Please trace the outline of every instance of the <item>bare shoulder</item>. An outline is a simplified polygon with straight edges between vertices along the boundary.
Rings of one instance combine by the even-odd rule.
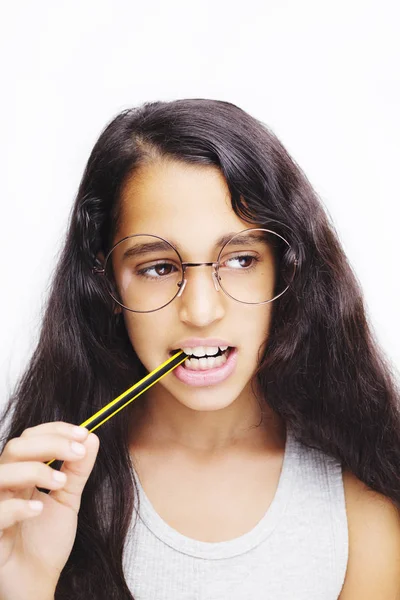
[[[400,600],[400,512],[390,499],[372,490],[350,472],[344,470],[343,477],[349,533],[349,558],[345,580],[339,600],[353,600],[358,597],[367,600]]]

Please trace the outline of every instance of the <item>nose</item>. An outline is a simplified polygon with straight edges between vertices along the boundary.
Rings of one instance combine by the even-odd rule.
[[[225,295],[220,288],[214,274],[210,272],[210,266],[201,265],[194,268],[190,267],[185,270],[185,278],[181,292],[176,300],[179,304],[180,319],[184,322],[193,326],[200,327],[205,327],[222,318],[225,313]]]

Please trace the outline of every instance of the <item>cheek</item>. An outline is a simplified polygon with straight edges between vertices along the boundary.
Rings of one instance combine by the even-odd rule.
[[[124,319],[129,338],[133,347],[138,354],[146,338],[148,339],[151,334],[150,325],[151,327],[151,322],[147,323],[142,319],[136,315],[132,313],[124,312]]]
[[[241,333],[240,337],[243,347],[246,347],[249,353],[249,360],[251,355],[253,358],[258,356],[260,350],[268,338],[271,321],[271,309],[269,304],[265,306],[261,306],[255,310],[253,306],[251,310],[246,310],[242,315],[240,320],[242,333]]]
[[[242,323],[241,327],[245,329],[245,336],[247,331],[257,338],[264,337],[269,332],[272,314],[272,308],[270,303],[266,305],[261,305],[257,307],[245,307],[239,317],[238,315],[238,323]]]
[[[126,310],[124,317],[125,324],[131,344],[139,357],[145,357],[154,350],[154,348],[167,343],[166,337],[168,332],[166,325],[169,321],[162,315],[158,316],[157,313],[141,314],[130,313]]]

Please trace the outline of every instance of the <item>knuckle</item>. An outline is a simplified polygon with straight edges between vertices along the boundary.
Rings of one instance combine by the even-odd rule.
[[[32,433],[34,429],[34,427],[28,427],[22,432],[21,437],[29,437]]]
[[[4,455],[5,453],[7,457],[8,456],[12,457],[17,455],[18,439],[16,438],[12,438],[12,439],[8,441],[4,449]]]

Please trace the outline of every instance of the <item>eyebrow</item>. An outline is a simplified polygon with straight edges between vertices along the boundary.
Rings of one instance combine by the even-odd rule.
[[[215,244],[215,247],[221,247],[233,237],[235,236],[235,245],[249,245],[254,244],[265,239],[265,234],[261,232],[242,233],[241,235],[238,235],[238,232],[232,232],[218,238]]]
[[[170,249],[170,244],[167,243],[161,240],[160,241],[144,243],[133,246],[127,249],[124,253],[122,259],[136,256],[147,252],[162,251],[166,251]]]
[[[123,259],[136,256],[147,252],[164,251],[168,251],[171,244],[179,253],[183,253],[179,244],[173,240],[168,243],[158,239],[157,241],[144,243],[128,248],[123,255]],[[216,249],[221,247],[236,235],[235,245],[249,245],[254,244],[264,239],[264,235],[260,232],[246,233],[239,235],[235,232],[230,232],[217,239],[214,245]]]

